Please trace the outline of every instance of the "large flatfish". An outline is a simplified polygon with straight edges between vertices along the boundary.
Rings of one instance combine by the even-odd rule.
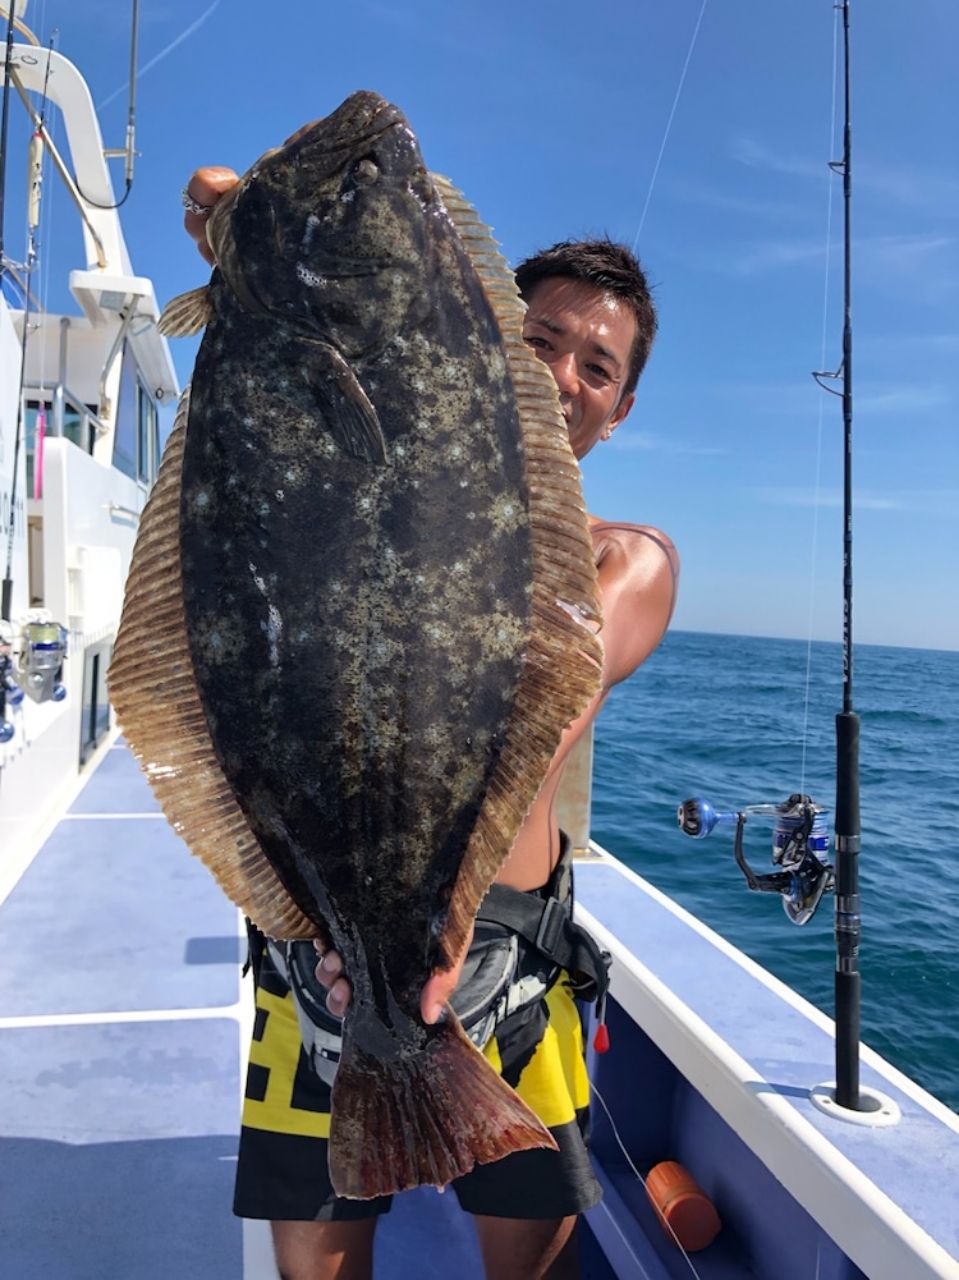
[[[428,174],[406,118],[378,96],[363,91],[289,144],[263,156],[215,208],[207,231],[219,261],[209,286],[169,305],[166,330],[179,334],[206,325],[188,398],[184,398],[138,538],[109,684],[120,722],[169,819],[235,902],[269,935],[287,939],[323,936],[342,954],[354,990],[332,1102],[329,1167],[338,1194],[363,1198],[424,1184],[442,1185],[473,1167],[521,1149],[553,1145],[550,1135],[467,1039],[453,1015],[429,1027],[419,1017],[419,994],[429,972],[451,965],[544,777],[563,730],[598,688],[600,663],[593,560],[578,477],[550,373],[521,342],[521,305],[510,272],[476,213],[448,182]]]

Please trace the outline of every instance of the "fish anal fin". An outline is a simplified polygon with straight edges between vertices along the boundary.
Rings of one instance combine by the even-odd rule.
[[[347,1031],[333,1089],[329,1166],[333,1188],[339,1196],[366,1200],[422,1185],[442,1187],[479,1164],[493,1162],[517,1151],[536,1148],[556,1149],[555,1141],[536,1116],[467,1038],[454,1014],[448,1011],[446,1021],[430,1029],[427,1044],[421,1052],[391,1059],[361,1051]]]
[[[167,337],[189,336],[198,332],[209,324],[214,315],[210,285],[206,285],[174,297],[164,308],[158,323],[159,332]]]
[[[387,460],[386,443],[377,412],[352,369],[343,357],[331,347],[323,346],[323,358],[310,369],[309,384],[326,425],[342,449],[356,459],[383,466]]]
[[[465,196],[448,179],[433,173],[432,181],[483,289],[501,335],[520,422],[529,492],[529,515],[534,588],[529,641],[506,734],[450,898],[447,923],[440,940],[441,964],[448,968],[468,939],[478,905],[499,871],[542,784],[566,726],[576,719],[600,688],[603,650],[595,630],[601,619],[592,542],[583,501],[579,468],[572,452],[553,376],[522,339],[524,308],[513,274],[489,231]]]
[[[167,818],[194,854],[202,859],[226,893],[266,934],[281,938],[311,938],[319,930],[294,901],[267,860],[238,803],[218,761],[196,681],[186,629],[179,548],[179,500],[189,405],[189,390],[183,396],[162,461],[159,476],[143,514],[126,587],[122,620],[108,676],[109,693],[125,735]]]

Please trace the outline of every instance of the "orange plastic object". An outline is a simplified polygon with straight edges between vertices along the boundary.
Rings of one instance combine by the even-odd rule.
[[[646,1178],[646,1190],[666,1234],[674,1243],[678,1241],[688,1253],[704,1249],[714,1240],[722,1225],[715,1207],[687,1170],[678,1162],[664,1161],[653,1167]]]

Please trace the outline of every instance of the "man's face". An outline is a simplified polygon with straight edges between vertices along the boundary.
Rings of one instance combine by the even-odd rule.
[[[562,410],[567,422],[571,447],[578,460],[584,457],[600,439],[606,439],[631,409],[635,395],[622,396],[638,325],[632,310],[619,299],[590,284],[557,276],[537,283],[527,297],[528,309],[524,320],[523,335],[538,357],[548,364],[559,389]]]

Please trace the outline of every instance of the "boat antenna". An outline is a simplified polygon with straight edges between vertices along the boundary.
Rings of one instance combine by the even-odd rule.
[[[51,60],[55,39],[58,33],[55,28],[49,41],[39,117],[31,140],[30,155],[31,188],[29,194],[27,252],[23,287],[24,297],[13,465],[10,489],[10,501],[5,570],[0,597],[0,617],[7,622],[12,621],[12,566],[16,521],[16,508],[15,501],[20,453],[23,430],[25,372],[29,326],[32,276],[37,256],[36,230],[39,223],[40,195],[42,176],[42,150]]]
[[[125,157],[124,181],[125,185],[124,193],[119,200],[113,203],[103,204],[92,199],[82,192],[77,182],[77,189],[85,202],[95,208],[109,211],[119,209],[127,200],[132,190],[135,153],[135,129],[137,72],[136,64],[138,41],[139,15],[139,0],[133,0],[132,7],[128,107],[128,112],[125,145],[122,149],[106,149],[103,154],[107,158]]]
[[[860,720],[853,708],[852,583],[853,532],[852,527],[852,431],[853,409],[851,291],[851,122],[849,0],[842,0],[833,7],[842,11],[844,50],[844,119],[842,159],[828,165],[843,178],[844,222],[844,313],[841,364],[836,372],[817,372],[812,375],[823,389],[841,397],[844,431],[843,574],[843,709],[836,717],[837,774],[836,789],[836,961],[835,990],[836,1036],[836,1105],[854,1110],[861,1110],[859,1073],[860,993],[859,949],[861,933],[859,881],[859,857],[861,845],[859,748]],[[824,384],[823,379],[842,380],[841,392]]]

